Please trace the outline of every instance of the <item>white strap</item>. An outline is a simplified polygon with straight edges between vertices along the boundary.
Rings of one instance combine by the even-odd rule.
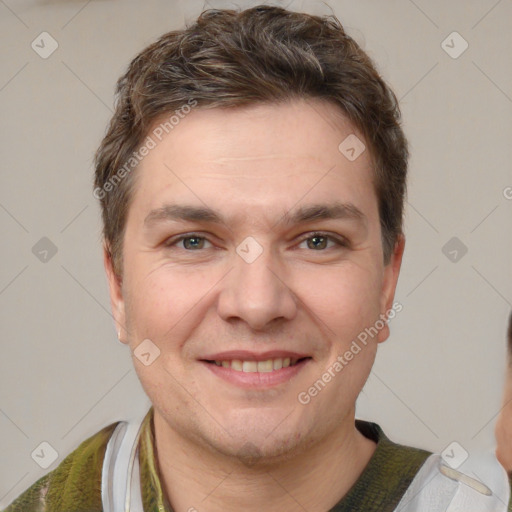
[[[464,473],[445,464],[441,456],[437,454],[429,456],[413,480],[394,512],[416,512],[420,511],[437,512],[506,512],[510,496],[510,487],[506,473],[492,454],[471,455],[468,460],[460,469],[464,469]]]
[[[129,421],[121,421],[115,429],[107,445],[102,470],[102,500],[104,512],[143,512],[142,499],[140,487],[140,473],[138,455],[138,442],[142,422],[144,417]]]

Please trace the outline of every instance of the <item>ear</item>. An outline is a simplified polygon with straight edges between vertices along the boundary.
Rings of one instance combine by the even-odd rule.
[[[381,315],[387,317],[387,312],[393,309],[393,302],[401,265],[405,244],[405,238],[403,234],[400,234],[397,238],[390,260],[384,268],[381,296],[381,303],[380,307],[381,311]],[[390,333],[389,327],[387,324],[378,332],[377,340],[379,343],[384,341],[388,338]]]
[[[109,289],[111,308],[115,323],[116,330],[119,340],[123,343],[128,344],[125,327],[125,305],[122,293],[122,278],[115,273],[112,255],[108,244],[104,241],[103,248],[103,256],[104,266],[107,277]]]

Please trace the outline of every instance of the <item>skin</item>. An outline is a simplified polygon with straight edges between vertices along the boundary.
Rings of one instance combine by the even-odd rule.
[[[293,510],[324,511],[335,505],[357,480],[375,450],[375,443],[361,435],[354,426],[355,402],[371,370],[378,344],[389,337],[387,325],[305,406],[296,397],[310,387],[347,350],[357,335],[392,307],[405,239],[400,236],[389,263],[384,265],[377,198],[372,183],[369,150],[351,162],[337,149],[342,140],[356,131],[336,107],[320,100],[295,101],[284,104],[253,106],[241,109],[194,109],[141,161],[124,236],[122,279],[115,275],[106,250],[105,265],[109,281],[112,308],[123,343],[129,344],[137,374],[155,409],[155,434],[161,478],[170,503],[177,512],[190,510],[227,511]],[[289,350],[310,356],[299,372],[277,386],[246,388],[221,379],[201,360],[208,353],[241,349],[253,351]],[[299,225],[280,225],[281,218],[301,206],[337,201],[352,204],[364,214],[364,219],[323,219]],[[228,218],[225,224],[164,220],[144,224],[149,213],[165,204],[177,202],[213,208]],[[249,235],[258,242],[264,252],[250,264],[236,253],[236,247]],[[161,350],[158,359],[146,367],[132,352],[147,338]],[[346,246],[338,246],[333,240],[317,249],[311,238],[316,230],[347,239]],[[165,247],[178,235],[188,234],[206,237],[190,249],[190,240]]]
[[[499,461],[508,473],[512,480],[512,372],[510,367],[508,367],[504,391],[502,408],[498,417],[495,428],[495,433],[497,444],[496,455]]]

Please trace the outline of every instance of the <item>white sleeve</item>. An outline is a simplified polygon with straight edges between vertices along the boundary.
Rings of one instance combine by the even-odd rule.
[[[510,498],[510,485],[506,472],[496,459],[494,453],[471,455],[459,468],[455,469],[449,466],[440,455],[436,454],[431,455],[422,466],[396,508],[394,512],[506,512]]]

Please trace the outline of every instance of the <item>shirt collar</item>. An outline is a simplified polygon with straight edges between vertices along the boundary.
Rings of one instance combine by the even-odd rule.
[[[431,452],[425,451],[396,444],[389,440],[380,427],[375,423],[360,420],[356,420],[356,428],[366,437],[378,443],[374,453],[358,479],[341,501],[333,508],[331,512],[346,512],[358,510],[386,512],[394,510],[419,469]],[[139,452],[141,487],[144,510],[154,510],[160,512],[173,512],[171,507],[162,488],[156,455],[154,425],[154,410],[152,406],[143,420],[139,444]]]

